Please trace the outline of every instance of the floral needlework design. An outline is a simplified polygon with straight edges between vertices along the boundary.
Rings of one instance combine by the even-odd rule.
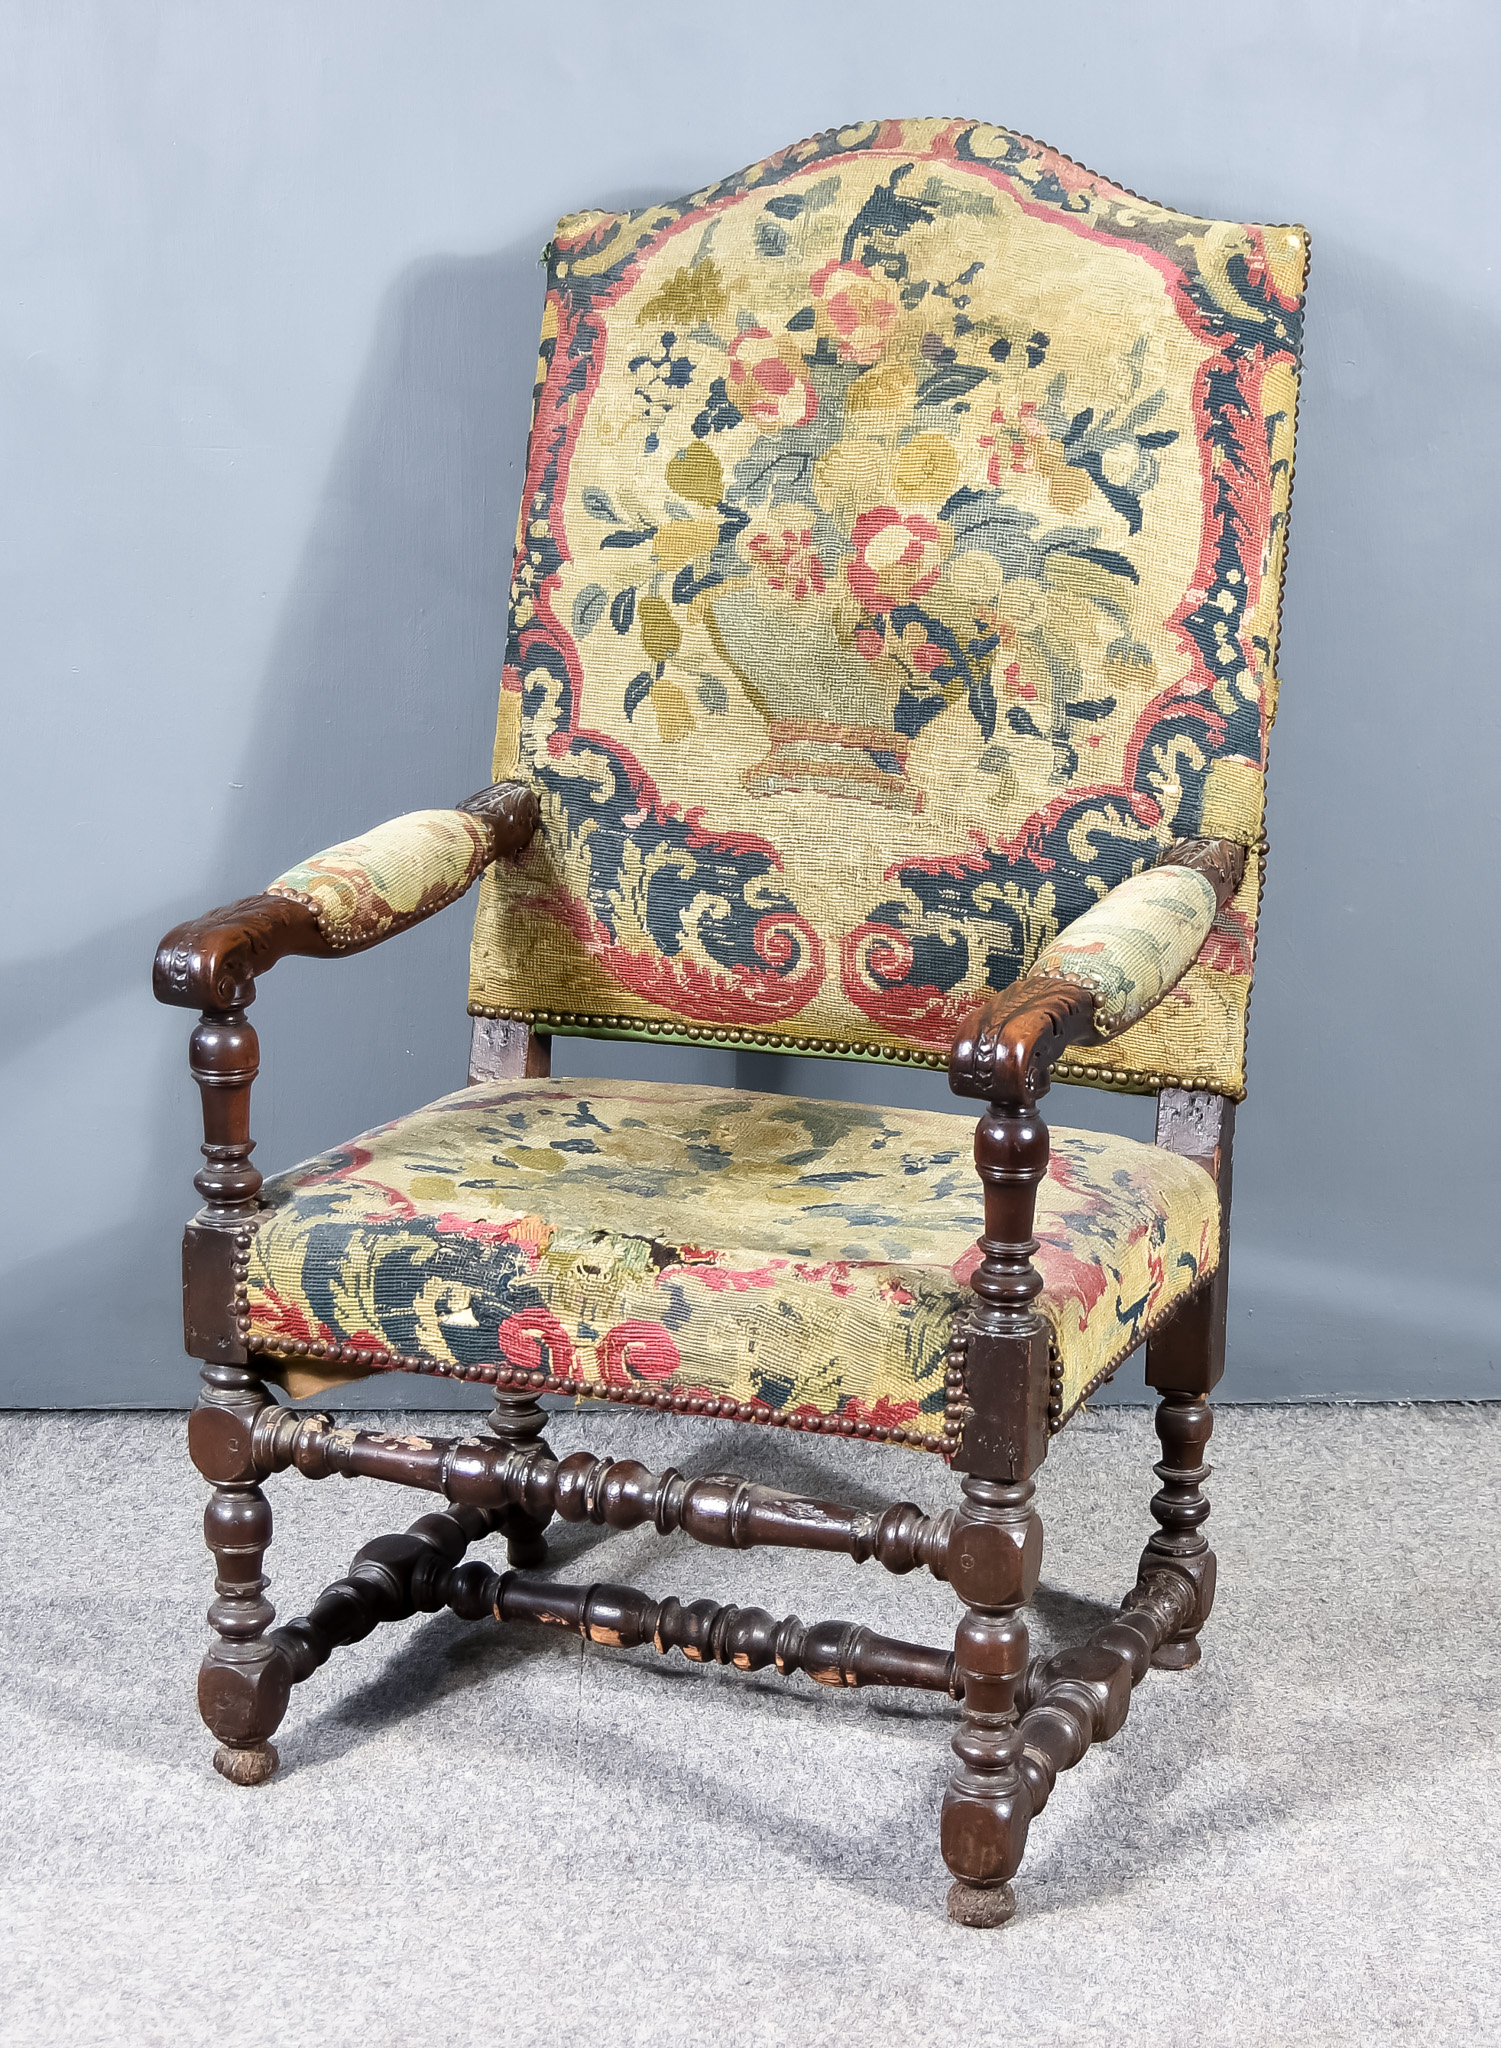
[[[265,1184],[263,1218],[251,1248],[247,1294],[253,1347],[276,1361],[294,1395],[317,1388],[316,1346],[355,1345],[368,1372],[407,1358],[479,1376],[502,1365],[545,1371],[553,1384],[577,1391],[648,1389],[751,1405],[759,1416],[838,1417],[936,1448],[943,1431],[946,1344],[977,1258],[983,1206],[967,1117],[648,1083],[523,1081],[469,1088]],[[1217,1193],[1203,1169],[1166,1151],[1110,1136],[1054,1129],[1050,1170],[1038,1193],[1037,1257],[1069,1406],[1213,1267],[1220,1244]]]
[[[549,282],[495,768],[530,777],[542,798],[543,832],[526,861],[485,878],[473,960],[473,1007],[549,1017],[727,1027],[730,1037],[942,1052],[967,1008],[1018,976],[1085,909],[1183,835],[1258,842],[1290,472],[1306,239],[1302,231],[1202,221],[1140,201],[1007,130],[932,120],[831,131],[674,205],[569,218],[549,250]],[[1196,1077],[1238,1089],[1255,891],[1230,906],[1179,991],[1169,1044]]]
[[[1202,875],[1182,867],[1167,866],[1132,876],[1067,928],[1037,958],[1034,971],[1040,976],[1055,976],[1092,990],[1096,998],[1096,1019],[1102,1028],[1113,1031],[1148,1012],[1179,979],[1200,949],[1213,924],[1217,904],[1213,885]]]
[[[478,819],[451,809],[408,813],[365,834],[309,857],[268,885],[268,892],[307,903],[316,911],[323,936],[338,948],[366,945],[456,899],[466,891],[490,859],[490,839]]]

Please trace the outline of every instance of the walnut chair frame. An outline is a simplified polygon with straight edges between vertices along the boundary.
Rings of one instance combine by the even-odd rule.
[[[1133,1688],[1150,1667],[1180,1671],[1196,1663],[1215,1588],[1215,1559],[1204,1532],[1212,1392],[1224,1369],[1233,1102],[1217,1093],[1166,1087],[1158,1094],[1157,1143],[1200,1164],[1217,1183],[1223,1244],[1217,1267],[1146,1340],[1146,1379],[1158,1394],[1155,1524],[1119,1613],[1075,1647],[1031,1658],[1024,1611],[1038,1583],[1043,1528],[1034,1508],[1035,1477],[1063,1413],[1033,1257],[1033,1208],[1050,1150],[1039,1102],[1065,1049],[1104,1044],[1093,994],[1074,982],[1030,973],[967,1017],[949,1052],[951,1089],[985,1104],[974,1142],[985,1207],[982,1259],[949,1350],[944,1446],[961,1481],[956,1507],[934,1518],[901,1501],[876,1514],[725,1477],[695,1479],[583,1453],[558,1460],[545,1442],[539,1371],[499,1366],[489,1441],[391,1438],[279,1405],[257,1372],[239,1302],[262,1178],[251,1162],[249,1099],[258,1068],[257,1036],[246,1015],[259,977],[285,955],[336,956],[309,904],[269,893],[216,910],[167,934],[156,957],[155,992],[164,1003],[200,1010],[189,1059],[203,1102],[202,1206],[184,1236],[184,1314],[187,1351],[201,1362],[202,1392],[188,1427],[192,1460],[213,1489],[203,1525],[218,1570],[198,1699],[222,1775],[242,1786],[263,1783],[278,1767],[274,1737],[295,1686],[377,1625],[448,1607],[464,1618],[541,1622],[617,1648],[641,1647],[838,1686],[887,1685],[946,1693],[963,1708],[940,1828],[952,1918],[979,1927],[1008,1920],[1029,1826],[1063,1773],[1123,1726]],[[624,1529],[648,1523],[720,1549],[775,1545],[838,1553],[900,1573],[923,1567],[952,1586],[961,1606],[952,1647],[912,1645],[836,1619],[808,1625],[754,1608],[655,1600],[627,1586],[561,1584],[540,1572],[552,1518]],[[370,1542],[304,1616],[276,1627],[262,1566],[273,1525],[263,1480],[292,1467],[308,1478],[356,1475],[429,1490],[445,1504],[400,1533]],[[550,1038],[524,1024],[476,1020],[473,1080],[549,1073]],[[538,828],[536,795],[508,781],[457,807],[484,826],[492,859],[515,858]],[[1199,870],[1223,908],[1241,881],[1246,849],[1225,840],[1177,841],[1162,859]],[[735,1403],[680,1399],[635,1386],[607,1392],[627,1401],[735,1415]],[[502,1572],[464,1553],[488,1534],[504,1534],[509,1568]],[[792,1419],[790,1423],[868,1437],[869,1424]],[[398,930],[443,905],[435,901],[392,925]]]

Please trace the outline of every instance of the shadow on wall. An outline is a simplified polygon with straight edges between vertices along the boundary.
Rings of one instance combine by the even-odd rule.
[[[302,855],[407,809],[453,802],[486,782],[542,293],[538,235],[495,256],[417,264],[392,287],[259,689],[250,736],[238,762],[207,759],[189,737],[178,769],[228,789],[221,840],[177,898],[85,945],[19,967],[0,998],[8,1054],[113,1003],[130,1037],[157,1048],[138,1085],[154,1094],[152,1158],[139,1164],[143,1198],[129,1215],[90,1213],[76,1243],[17,1272],[8,1297],[3,1341],[19,1405],[174,1405],[192,1400],[195,1378],[181,1351],[176,1253],[201,1129],[185,1059],[191,1013],[158,1010],[148,993],[153,945],[176,920],[253,891]],[[468,921],[462,911],[408,934],[399,946],[333,965],[289,960],[265,984],[254,1011],[264,1058],[252,1118],[266,1172],[463,1082]]]
[[[189,1015],[155,1010],[144,982],[152,945],[174,920],[253,890],[301,855],[403,810],[451,802],[486,781],[541,299],[538,238],[491,257],[424,261],[394,285],[270,656],[241,762],[184,764],[236,784],[218,848],[181,897],[87,945],[22,968],[0,998],[11,1048],[116,1002],[129,1036],[157,1049],[141,1084],[155,1093],[153,1156],[141,1164],[142,1199],[129,1215],[89,1213],[77,1243],[17,1274],[3,1338],[19,1405],[187,1405],[195,1382],[179,1348],[176,1250],[199,1132],[196,1097],[184,1072]],[[1290,1293],[1278,1277],[1283,1250],[1319,1250],[1336,1208],[1382,1216],[1376,1196],[1329,1167],[1365,1130],[1373,1076],[1402,1061],[1401,1020],[1375,1007],[1353,1032],[1344,992],[1369,980],[1372,947],[1388,929],[1425,930],[1443,958],[1472,930],[1490,860],[1482,751],[1430,763],[1404,753],[1421,650],[1396,633],[1385,592],[1447,592],[1451,669],[1487,669],[1489,617],[1461,501],[1445,488],[1472,460],[1487,475],[1501,456],[1474,441],[1495,417],[1496,360],[1472,310],[1371,266],[1327,261],[1310,346],[1287,633],[1287,699],[1278,736],[1269,930],[1252,1030],[1252,1098],[1242,1118],[1237,1201],[1246,1280],[1233,1330],[1232,1396],[1399,1392],[1407,1337],[1397,1333],[1381,1365],[1381,1333],[1300,1280]],[[458,909],[370,955],[335,964],[285,961],[255,1006],[264,1062],[253,1118],[267,1172],[447,1091],[464,1078],[467,911]],[[942,1078],[872,1066],[558,1040],[559,1073],[631,1073],[951,1108]],[[1426,483],[1413,488],[1390,402],[1414,361],[1440,361],[1475,402],[1465,449],[1449,434],[1424,456]],[[1445,856],[1415,839],[1386,875],[1391,900],[1375,903],[1344,875],[1371,865],[1351,820],[1404,814],[1446,818]],[[1059,1088],[1050,1100],[1053,1120],[1150,1135],[1149,1103]],[[1436,1332],[1435,1395],[1494,1391],[1495,1360],[1478,1327],[1457,1349]],[[474,1405],[470,1390],[386,1377],[347,1397],[358,1404]],[[1333,359],[1341,319],[1375,339],[1358,389]],[[1361,801],[1328,790],[1333,761],[1361,777]],[[1381,1264],[1388,1238],[1374,1229],[1363,1257],[1340,1268]],[[1283,1218],[1283,1202],[1298,1187],[1313,1217]],[[1139,1398],[1139,1368],[1122,1374],[1122,1393]]]

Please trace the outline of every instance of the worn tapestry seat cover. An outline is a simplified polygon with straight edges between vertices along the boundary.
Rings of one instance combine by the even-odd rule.
[[[1240,1094],[1258,889],[1267,731],[1272,714],[1307,240],[1304,231],[1199,219],[1141,200],[1020,135],[981,122],[878,122],[827,132],[676,203],[565,219],[548,253],[548,289],[494,764],[537,788],[544,824],[528,856],[485,874],[472,953],[471,1008],[564,1029],[676,1035],[941,1062],[960,1018],[988,991],[1008,985],[1084,910],[1180,836],[1222,836],[1251,848],[1244,883],[1171,995],[1100,1054],[1076,1053],[1059,1071],[1144,1088],[1174,1082]]]
[[[734,1406],[742,1416],[891,1437],[927,1450],[943,1448],[945,1350],[977,1256],[983,1209],[969,1117],[657,1083],[531,1080],[469,1087],[266,1184],[244,1292],[253,1346],[295,1395],[393,1364],[493,1380],[498,1365],[544,1371],[559,1390]],[[1042,1295],[1069,1410],[1218,1262],[1219,1222],[1215,1184],[1196,1163],[1123,1138],[1057,1129],[1037,1208]],[[362,1352],[339,1371],[329,1355],[342,1344]]]

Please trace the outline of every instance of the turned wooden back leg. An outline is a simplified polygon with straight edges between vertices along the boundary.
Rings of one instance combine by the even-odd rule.
[[[1201,1659],[1198,1635],[1212,1608],[1217,1564],[1203,1527],[1211,1510],[1202,1488],[1211,1470],[1204,1457],[1213,1425],[1210,1394],[1224,1372],[1234,1106],[1218,1095],[1167,1089],[1159,1099],[1157,1143],[1197,1162],[1217,1180],[1221,1216],[1220,1260],[1212,1281],[1189,1298],[1147,1344],[1146,1378],[1160,1396],[1155,1425],[1163,1456],[1154,1469],[1162,1484],[1150,1507],[1159,1526],[1144,1548],[1139,1567],[1139,1588],[1165,1570],[1188,1580],[1194,1589],[1193,1608],[1184,1626],[1158,1647],[1151,1660],[1155,1668],[1186,1669]]]
[[[471,1044],[467,1081],[470,1086],[490,1081],[527,1078],[547,1078],[551,1072],[551,1034],[534,1032],[530,1026],[514,1020],[481,1017],[472,1019]]]
[[[473,1018],[468,1078],[470,1087],[494,1081],[549,1077],[551,1070],[551,1037],[519,1021],[478,1017]],[[546,1422],[545,1413],[530,1393],[497,1391],[488,1427],[509,1448],[524,1448],[541,1439]],[[503,1521],[509,1562],[515,1567],[535,1567],[544,1562],[548,1553],[544,1535],[547,1524],[514,1507],[507,1509]]]
[[[487,1425],[508,1449],[526,1449],[535,1445],[552,1455],[543,1437],[547,1417],[536,1398],[528,1393],[497,1390]],[[545,1562],[548,1553],[544,1534],[549,1520],[534,1518],[518,1506],[506,1508],[501,1524],[507,1539],[508,1563],[519,1568],[533,1568]]]

